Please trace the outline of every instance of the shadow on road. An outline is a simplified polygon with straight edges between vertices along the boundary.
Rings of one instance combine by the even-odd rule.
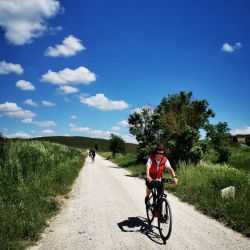
[[[158,228],[157,227],[152,225],[150,226],[148,223],[147,219],[142,217],[128,217],[128,219],[118,223],[118,227],[120,228],[122,232],[138,232],[143,234],[147,236],[149,239],[158,244],[163,244],[158,232]]]

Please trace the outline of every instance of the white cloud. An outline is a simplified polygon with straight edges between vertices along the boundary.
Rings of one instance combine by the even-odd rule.
[[[56,0],[0,0],[0,25],[4,30],[6,39],[11,43],[15,45],[20,45],[31,42],[34,38],[38,37],[47,29],[46,20],[52,17],[57,14],[60,8],[60,3]]]
[[[14,73],[19,74],[19,75],[23,73],[24,70],[23,69],[21,65],[19,64],[8,63],[4,61],[0,61],[0,74],[5,74]]]
[[[22,132],[15,132],[17,133],[9,134],[5,134],[5,137],[10,138],[30,138],[31,137],[30,134],[29,134]]]
[[[123,120],[118,122],[119,125],[124,127],[128,127],[128,121],[127,120]]]
[[[54,47],[48,47],[45,53],[46,56],[57,57],[61,56],[65,57],[74,56],[76,53],[81,51],[85,49],[85,48],[81,43],[81,41],[72,35],[70,35],[63,40],[62,44],[58,45],[57,45]]]
[[[54,72],[50,70],[46,73],[47,74],[42,75],[41,81],[59,85],[79,84],[88,84],[96,80],[96,77],[94,73],[90,72],[87,68],[81,66],[74,70],[73,70],[66,68],[63,70],[58,72]]]
[[[49,135],[54,134],[54,131],[53,130],[45,129],[47,130],[43,130],[41,133],[45,135]]]
[[[31,99],[27,99],[23,102],[26,104],[34,107],[38,107],[38,105]]]
[[[72,124],[69,124],[69,126],[72,131],[85,133],[89,133],[90,132],[90,128],[86,127],[78,127],[74,124],[70,123]]]
[[[121,137],[126,141],[124,142],[131,143],[138,144],[138,143],[134,136],[130,135],[121,135]]]
[[[48,120],[50,121],[40,121],[42,122],[37,121],[33,121],[33,119],[29,118],[30,119],[26,119],[22,120],[23,123],[35,125],[39,127],[48,127],[57,126],[57,125],[54,121]]]
[[[47,107],[51,107],[56,105],[55,104],[49,101],[43,100],[42,102],[43,106]]]
[[[119,131],[120,129],[121,128],[117,126],[113,126],[112,129],[112,131]]]
[[[35,90],[35,86],[31,83],[27,81],[24,80],[20,80],[16,82],[16,87],[20,88],[22,90],[27,91],[31,91]]]
[[[10,102],[6,102],[2,104],[0,104],[0,117],[3,116],[9,117],[12,118],[16,118],[29,119],[33,118],[36,114],[30,111],[26,110],[25,110],[20,107],[15,103]]]
[[[71,86],[65,85],[67,86],[61,86],[57,89],[59,93],[66,94],[70,94],[79,92],[79,89]]]
[[[99,110],[106,111],[115,110],[119,110],[126,109],[128,106],[128,104],[124,101],[123,100],[119,101],[113,101],[108,99],[104,94],[100,93],[94,96],[90,97],[86,97],[82,96],[80,98],[80,102],[87,105],[91,107],[93,107]]]
[[[73,115],[69,118],[71,119],[75,119],[78,118],[74,115]]]
[[[231,133],[234,135],[239,134],[250,134],[250,127],[246,127],[244,128],[239,128],[232,130],[231,129]]]
[[[72,124],[69,124],[70,130],[76,132],[82,133],[86,135],[87,136],[98,138],[104,138],[106,139],[110,137],[110,135],[112,132],[108,130],[107,131],[105,130],[95,130],[91,129],[88,127],[79,127],[74,124],[70,123]]]
[[[222,48],[222,51],[229,53],[231,53],[235,51],[236,50],[237,50],[242,47],[241,43],[238,42],[233,45],[229,45],[231,44],[225,43],[223,44],[221,50]]]

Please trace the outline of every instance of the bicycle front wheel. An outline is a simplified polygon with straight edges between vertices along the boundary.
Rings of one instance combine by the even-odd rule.
[[[160,235],[164,242],[166,242],[169,238],[171,234],[172,230],[172,217],[171,208],[167,200],[168,199],[162,199],[159,205],[161,213],[158,215],[158,227]]]
[[[154,211],[153,213],[154,209],[154,199],[152,193],[149,195],[149,201],[147,206],[146,204],[146,208],[147,218],[150,225],[152,221],[153,221],[154,217]]]

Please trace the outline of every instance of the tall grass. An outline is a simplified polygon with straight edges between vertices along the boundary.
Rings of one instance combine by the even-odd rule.
[[[250,236],[250,222],[249,218],[250,210],[250,174],[242,170],[237,169],[225,164],[221,165],[204,162],[196,166],[185,166],[183,163],[178,170],[179,184],[175,187],[167,187],[184,200],[193,204],[204,213],[212,216],[246,235]],[[221,198],[220,190],[229,186],[235,186],[236,192],[235,198]]]
[[[29,141],[7,141],[1,138],[0,145],[0,243],[1,249],[21,249],[27,246],[31,242],[38,239],[38,234],[46,224],[46,220],[59,209],[59,203],[56,198],[57,195],[62,195],[68,192],[82,165],[84,160],[82,153],[80,150],[57,144],[47,142]]]

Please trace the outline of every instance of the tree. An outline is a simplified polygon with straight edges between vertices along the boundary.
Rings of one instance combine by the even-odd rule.
[[[245,142],[247,146],[250,146],[250,136],[248,136],[245,138]]]
[[[160,119],[161,140],[169,150],[170,157],[175,164],[179,161],[192,162],[197,163],[201,158],[203,153],[206,149],[206,143],[200,140],[200,134],[199,130],[206,127],[209,122],[208,120],[210,117],[214,117],[214,112],[210,109],[207,100],[197,100],[193,98],[193,93],[191,92],[180,91],[180,93],[171,95],[163,98],[161,102],[157,107],[155,111]]]
[[[125,141],[119,136],[112,133],[111,132],[110,144],[109,146],[113,156],[115,156],[116,153],[124,153],[125,151]]]
[[[230,130],[226,122],[219,122],[218,124],[214,125],[208,124],[206,127],[207,135],[207,139],[209,139],[215,151],[219,154],[218,161],[219,162],[224,162],[228,161],[230,154],[228,147],[230,142],[231,136],[231,135],[229,132]]]
[[[160,120],[158,114],[154,112],[154,109],[150,106],[147,105],[137,109],[132,113],[130,114],[128,119],[129,129],[130,133],[135,136],[138,143],[138,153],[137,160],[141,162],[145,162],[147,159],[150,153],[152,152],[160,138]]]
[[[94,144],[94,148],[97,152],[99,148],[98,143],[96,143]]]

